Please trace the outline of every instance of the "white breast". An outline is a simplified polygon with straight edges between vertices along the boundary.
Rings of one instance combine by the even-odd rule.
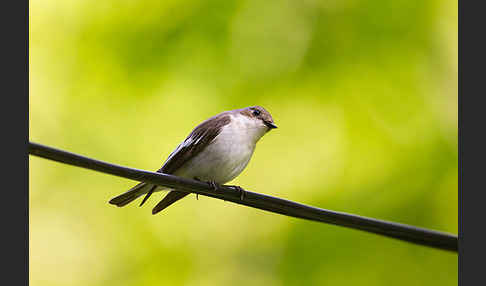
[[[215,138],[213,142],[194,158],[185,164],[181,169],[174,173],[176,175],[189,178],[196,177],[204,181],[214,181],[221,184],[229,182],[241,173],[247,165],[254,151],[257,141],[265,134],[266,130],[254,120],[242,115],[231,115],[231,122],[227,125],[223,127],[219,135]]]

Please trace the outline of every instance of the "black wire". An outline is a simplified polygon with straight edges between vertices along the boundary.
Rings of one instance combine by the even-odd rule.
[[[143,182],[147,182],[158,185],[207,196],[276,213],[299,218],[332,224],[365,231],[422,245],[457,252],[458,248],[458,237],[450,234],[403,224],[364,217],[356,215],[328,210],[314,207],[267,195],[246,191],[242,194],[241,190],[228,186],[223,186],[217,191],[207,183],[166,174],[130,168],[105,162],[35,143],[29,142],[29,153],[33,155],[63,163],[93,170]]]

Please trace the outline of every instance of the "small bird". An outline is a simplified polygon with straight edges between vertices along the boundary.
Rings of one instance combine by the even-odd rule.
[[[270,113],[261,106],[252,106],[223,112],[204,121],[193,129],[187,137],[169,156],[161,168],[156,172],[174,175],[206,182],[215,189],[219,188],[219,185],[227,183],[239,175],[247,165],[253,154],[256,144],[262,136],[272,129],[277,128]],[[108,203],[121,207],[146,194],[140,205],[142,206],[154,191],[171,190],[153,209],[151,214],[156,214],[187,195],[188,193],[151,184],[142,182],[120,195],[111,199]],[[235,186],[239,190],[243,192],[240,188]]]

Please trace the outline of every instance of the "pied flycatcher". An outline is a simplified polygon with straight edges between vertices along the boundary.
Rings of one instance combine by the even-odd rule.
[[[157,172],[208,182],[213,188],[217,188],[219,184],[224,184],[232,180],[240,174],[247,165],[253,153],[258,140],[271,129],[277,128],[270,113],[261,106],[250,107],[223,112],[206,120],[194,128],[187,138],[171,153],[163,165]],[[154,191],[167,190],[167,188],[143,182],[138,184],[126,192],[110,200],[108,203],[121,207],[146,194],[140,205],[141,207]],[[172,189],[153,209],[151,214],[155,214],[189,194]]]

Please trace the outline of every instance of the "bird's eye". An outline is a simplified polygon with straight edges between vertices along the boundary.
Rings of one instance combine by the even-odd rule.
[[[254,116],[259,116],[260,115],[260,111],[258,110],[254,110],[253,113]]]

